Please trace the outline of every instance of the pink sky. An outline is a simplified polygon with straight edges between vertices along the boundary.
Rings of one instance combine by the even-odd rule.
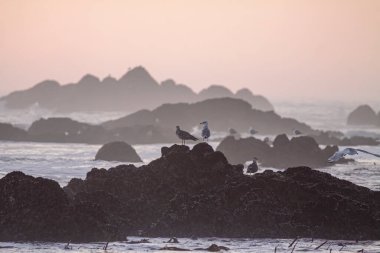
[[[222,84],[235,91],[242,87],[248,87],[255,93],[262,94],[271,99],[289,100],[293,98],[341,100],[345,98],[362,102],[380,100],[380,1],[376,0],[277,0],[248,1],[216,0],[134,0],[0,0],[0,95],[14,90],[28,88],[45,79],[54,79],[62,83],[76,82],[87,72],[103,78],[109,74],[118,78],[130,67],[144,65],[159,82],[169,77],[188,85],[197,91],[211,84]]]

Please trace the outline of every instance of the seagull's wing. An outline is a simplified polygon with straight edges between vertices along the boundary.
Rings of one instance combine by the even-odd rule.
[[[365,150],[359,149],[355,149],[358,151],[372,155],[378,157],[380,157],[380,155],[379,154],[375,154],[367,151]]]
[[[182,131],[182,135],[184,139],[192,140],[196,141],[194,140],[198,140],[199,139],[195,137],[189,133],[185,131]]]
[[[341,151],[336,151],[338,152],[335,152],[332,156],[328,158],[328,162],[333,163],[331,162],[336,162],[338,161],[346,155],[346,154]]]
[[[207,138],[210,136],[210,130],[207,128],[203,128],[202,133],[202,137]]]

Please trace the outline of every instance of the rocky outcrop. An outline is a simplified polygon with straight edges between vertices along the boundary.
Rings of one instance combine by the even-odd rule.
[[[38,105],[44,108],[56,111],[74,112],[79,111],[127,111],[131,112],[143,109],[152,109],[164,103],[193,102],[215,97],[214,91],[217,91],[217,96],[240,97],[246,99],[254,108],[262,110],[273,110],[273,107],[268,100],[261,96],[253,95],[249,90],[235,94],[223,86],[211,86],[199,94],[196,93],[188,87],[182,84],[177,84],[172,80],[167,80],[159,84],[144,67],[140,66],[128,70],[119,80],[109,76],[102,80],[88,73],[76,83],[61,85],[58,82],[50,80],[44,81],[27,90],[17,91],[13,92],[7,96],[0,98],[5,103],[8,108],[17,109],[27,108],[33,105]],[[222,93],[218,92],[223,89]]]
[[[66,196],[56,183],[43,179],[36,179],[22,175],[16,178],[12,173],[0,180],[0,240],[13,240],[17,238],[38,240],[41,235],[48,234],[48,239],[58,241],[91,239],[96,240],[110,240],[131,235],[173,237],[209,236],[226,237],[263,237],[286,238],[305,237],[335,239],[379,239],[380,219],[380,197],[379,193],[306,167],[289,168],[283,172],[267,171],[250,176],[244,175],[236,166],[232,166],[221,152],[215,151],[206,142],[194,146],[192,150],[185,146],[174,145],[162,149],[162,157],[138,168],[133,165],[123,165],[108,169],[91,169],[85,180],[73,179],[64,189]],[[109,230],[107,237],[104,224],[108,224]],[[27,196],[16,194],[18,192],[29,192]],[[11,205],[10,201],[17,204],[15,208],[9,209]],[[28,234],[24,230],[37,232]]]
[[[322,167],[328,165],[327,159],[335,153],[339,149],[335,146],[328,146],[324,149],[320,149],[318,143],[311,137],[305,136],[295,137],[289,140],[285,133],[276,137],[273,143],[273,147],[269,146],[266,142],[256,139],[252,137],[240,139],[236,139],[231,136],[227,137],[218,145],[217,150],[223,152],[226,156],[229,162],[235,164],[250,161],[255,157],[257,157],[262,165],[268,167],[284,168],[297,166]]]
[[[113,161],[126,162],[130,162],[135,163],[142,162],[141,158],[140,158],[133,147],[125,142],[117,141],[119,142],[114,142],[108,143],[102,146],[98,151],[95,157],[95,160]]]
[[[233,128],[240,132],[247,131],[251,127],[263,134],[276,134],[285,132],[291,134],[294,128],[298,129],[304,133],[315,133],[309,126],[289,118],[282,118],[273,111],[265,112],[253,109],[249,103],[239,99],[229,98],[216,98],[190,104],[185,103],[173,104],[165,104],[153,110],[142,110],[131,114],[119,119],[106,122],[101,125],[108,129],[113,129],[123,127],[128,127],[136,125],[152,125],[167,129],[172,129],[178,125],[184,129],[191,129],[195,126],[199,126],[200,121],[206,119],[212,127],[212,131],[222,131],[226,132],[229,128]]]
[[[80,143],[101,144],[114,141],[124,141],[131,144],[174,143],[178,141],[175,131],[171,128],[164,128],[153,125],[137,125],[106,130],[103,126],[93,125],[76,121],[69,118],[48,118],[35,121],[31,126],[28,131],[23,130],[6,123],[0,123],[0,140],[21,141],[44,142],[71,143]]]
[[[375,146],[380,144],[378,140],[374,138],[370,137],[360,136],[345,137],[344,133],[333,131],[318,131],[318,134],[312,135],[311,136],[312,138],[316,140],[318,144],[323,145],[327,145],[348,146],[355,146],[362,145]]]
[[[28,130],[29,137],[32,141],[45,142],[55,142],[88,143],[104,143],[108,139],[106,131],[103,127],[99,126],[92,125],[75,121],[69,118],[50,118],[46,119],[42,118],[42,119],[36,121],[32,124]]]
[[[26,131],[22,129],[16,127],[10,124],[6,123],[0,123],[0,140],[5,140],[10,141],[8,140],[15,141],[25,141],[29,138],[27,138],[28,135]]]
[[[88,201],[77,202],[75,201],[70,201],[65,193],[55,181],[42,178],[36,178],[26,175],[21,172],[13,172],[0,179],[0,241],[90,241],[103,240],[108,237],[116,240],[116,230],[109,224],[110,220],[108,216],[99,205]]]
[[[348,125],[359,125],[376,126],[380,126],[380,118],[376,113],[370,106],[366,105],[362,105],[358,107],[348,115],[347,122]]]

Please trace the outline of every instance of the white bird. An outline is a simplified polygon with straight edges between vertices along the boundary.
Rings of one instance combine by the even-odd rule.
[[[202,130],[201,135],[203,139],[204,142],[205,140],[208,141],[208,137],[209,138],[211,134],[209,129],[208,126],[208,122],[206,121],[199,123],[203,125],[203,129]]]
[[[252,135],[254,135],[258,133],[258,131],[257,131],[251,127],[250,126],[249,133]]]
[[[328,162],[332,163],[338,161],[347,155],[356,155],[359,153],[357,152],[362,152],[368,154],[378,157],[380,157],[380,155],[369,152],[365,150],[359,149],[350,148],[346,148],[340,151],[335,152],[329,159],[328,157]]]

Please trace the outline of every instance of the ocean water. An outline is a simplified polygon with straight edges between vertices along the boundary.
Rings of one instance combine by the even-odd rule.
[[[95,167],[100,168],[109,168],[121,164],[117,162],[95,161],[94,157],[101,145],[48,143],[14,142],[0,141],[0,178],[12,171],[18,170],[33,176],[39,176],[56,180],[62,186],[66,185],[72,178],[85,178],[88,171]],[[292,240],[268,239],[201,238],[195,241],[189,238],[179,238],[181,244],[173,244],[163,243],[169,238],[148,238],[152,243],[142,244],[128,244],[124,242],[110,242],[108,252],[126,252],[157,251],[166,245],[189,249],[206,248],[214,243],[228,247],[234,252],[273,252],[276,246],[278,252],[291,252],[292,247],[288,247]],[[275,105],[278,113],[283,116],[295,118],[310,125],[315,128],[326,130],[339,130],[352,135],[356,133],[368,136],[380,136],[380,128],[346,127],[345,121],[349,111],[353,109],[345,106],[318,105],[307,103],[303,104],[287,104]],[[380,190],[380,159],[366,154],[360,154],[353,157],[356,161],[343,165],[339,164],[317,169],[331,174],[337,177],[374,190]],[[108,120],[118,118],[127,114],[122,112],[104,113],[87,113],[55,114],[36,106],[26,110],[6,110],[0,104],[0,122],[9,122],[27,128],[33,121],[42,117],[65,116],[81,121],[96,124]],[[318,250],[314,249],[325,240],[301,239],[293,252],[331,252],[356,252],[363,249],[367,252],[380,252],[380,241],[352,242],[330,241]],[[59,252],[64,251],[64,244],[60,243],[26,242],[28,243],[0,242],[0,252]],[[160,157],[161,146],[168,146],[173,144],[140,145],[133,145],[144,162],[136,166],[149,162]],[[105,243],[88,243],[86,244],[72,244],[73,249],[69,252],[105,252],[101,249]],[[380,155],[380,146],[361,146],[357,147]],[[258,174],[267,169],[278,169],[260,167]],[[213,141],[209,143],[215,148],[219,142]],[[347,245],[340,251],[342,243]],[[192,129],[194,133],[200,129]],[[218,133],[219,137],[224,133]]]
[[[192,250],[198,252],[202,252],[200,249],[208,248],[211,244],[216,244],[220,246],[224,246],[230,249],[228,252],[240,252],[249,253],[253,252],[262,253],[268,253],[279,252],[332,252],[351,253],[358,252],[363,249],[365,253],[378,253],[380,249],[380,241],[362,241],[358,242],[350,241],[329,241],[318,239],[313,240],[309,238],[300,239],[294,243],[290,248],[293,239],[259,239],[241,238],[237,239],[225,238],[201,238],[197,239],[183,238],[178,238],[179,243],[174,244],[170,243],[166,243],[170,238],[147,238],[150,243],[138,244],[129,244],[126,242],[111,242],[108,244],[107,251],[103,250],[105,242],[90,243],[82,244],[69,244],[73,248],[69,250],[64,249],[66,243],[45,243],[41,242],[27,243],[12,243],[0,242],[0,252],[15,252],[26,253],[39,252],[43,253],[58,252],[81,252],[85,253],[112,252],[116,253],[127,252],[174,252],[166,250],[159,250],[164,247],[175,247]],[[133,237],[127,239],[136,241],[143,238]],[[316,248],[326,241],[326,243],[318,249]]]

